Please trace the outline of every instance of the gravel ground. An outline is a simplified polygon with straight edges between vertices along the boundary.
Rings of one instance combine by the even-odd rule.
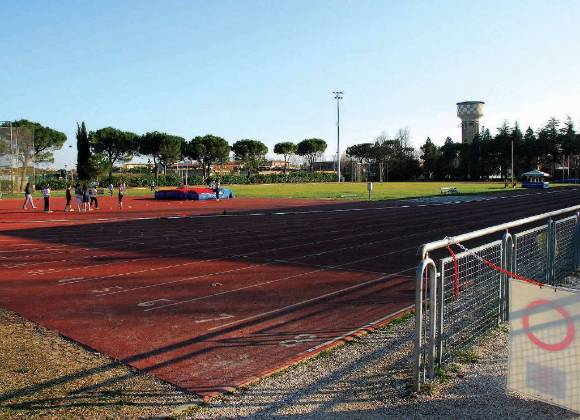
[[[22,318],[11,312],[0,309],[0,418],[76,418],[92,419],[105,418],[138,418],[164,415],[168,413],[176,413],[185,406],[200,400],[154,378],[137,372],[102,355],[91,351],[67,340],[55,333]]]
[[[352,419],[375,418],[420,418],[427,417],[450,418],[580,418],[565,410],[505,392],[507,364],[507,328],[495,330],[463,361],[459,360],[448,368],[446,376],[420,394],[413,394],[410,389],[412,340],[414,320],[412,316],[349,342],[341,347],[321,353],[318,357],[263,380],[258,383],[203,404],[197,398],[147,375],[143,375],[100,354],[94,353],[8,311],[0,309],[0,418],[189,418],[193,419],[232,418]]]
[[[506,395],[506,386],[508,335],[506,327],[492,332],[468,357],[453,364],[447,371],[447,377],[437,382],[424,393],[415,394],[410,391],[409,382],[411,371],[410,357],[414,319],[410,318],[353,341],[331,352],[326,352],[316,359],[297,366],[274,377],[270,377],[251,387],[220,398],[187,413],[186,417],[191,419],[236,418],[346,419],[387,418],[503,418],[542,419],[553,418],[564,419],[577,418],[571,412],[517,395]]]

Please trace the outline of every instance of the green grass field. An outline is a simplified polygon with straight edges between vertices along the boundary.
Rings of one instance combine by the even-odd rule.
[[[280,184],[248,185],[231,185],[230,187],[238,197],[291,198],[308,198],[354,200],[368,200],[367,183],[309,183],[307,184]],[[373,183],[373,190],[371,196],[372,200],[383,200],[440,195],[440,187],[455,187],[463,194],[486,193],[506,191],[503,183],[442,182],[389,182],[387,183]]]
[[[368,200],[367,183],[346,183],[267,184],[256,184],[252,185],[240,184],[223,186],[233,190],[237,197],[244,198],[301,198],[347,200]],[[476,194],[500,192],[505,192],[504,183],[488,182],[389,182],[387,183],[373,183],[373,190],[371,198],[375,200],[385,200],[440,195],[440,187],[456,187],[463,194]],[[138,196],[151,195],[150,188],[129,188],[127,195]],[[9,194],[2,197],[6,198],[21,198],[24,194]],[[55,191],[51,194],[56,197],[64,196],[64,191]],[[40,196],[40,190],[33,195]],[[560,187],[561,183],[553,186]]]

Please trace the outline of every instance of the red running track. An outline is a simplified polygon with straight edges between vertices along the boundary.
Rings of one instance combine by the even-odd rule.
[[[232,200],[217,202],[162,202],[130,197],[123,212],[108,207],[105,199],[100,210],[89,214],[22,212],[19,200],[0,201],[0,305],[114,358],[202,396],[210,396],[248,382],[311,355],[353,333],[387,319],[413,303],[415,251],[422,242],[578,203],[580,194],[576,188],[501,196],[494,196],[492,200],[441,205],[400,202],[343,203],[306,200]]]

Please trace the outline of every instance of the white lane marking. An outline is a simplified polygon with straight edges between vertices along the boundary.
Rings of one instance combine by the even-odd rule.
[[[299,344],[301,344],[309,342],[316,340],[317,336],[314,334],[298,334],[292,338],[280,342],[279,344],[284,347],[293,347]]]
[[[161,283],[143,286],[127,289],[115,291],[103,294],[98,296],[107,296],[120,293],[132,292],[138,290],[165,285],[178,283],[191,280],[208,277],[240,271],[258,267],[263,267],[274,263],[266,263],[264,264],[258,264],[227,270],[205,274],[193,276],[188,277]]]
[[[214,297],[227,294],[234,293],[239,291],[274,283],[281,281],[300,277],[319,272],[330,271],[334,269],[360,262],[366,261],[407,251],[405,250],[397,250],[357,260],[321,269],[313,270],[289,276],[245,286],[239,288],[203,296],[180,301],[169,304],[146,310],[147,311],[188,303],[203,300]]]
[[[142,307],[148,307],[157,305],[158,303],[165,302],[172,302],[170,301],[172,300],[163,298],[164,299],[156,299],[151,301],[147,301],[139,303],[137,306]]]
[[[200,320],[196,320],[195,323],[205,323],[215,321],[223,320],[227,319],[232,318],[235,316],[226,313],[222,313],[216,318],[204,319]]]
[[[211,328],[208,330],[211,331],[241,323],[275,313],[318,300],[322,299],[354,289],[370,284],[385,280],[408,271],[415,270],[416,267],[412,267],[384,276],[379,277],[365,282],[356,284],[348,287],[322,295],[296,303],[268,311],[242,319]]]
[[[100,289],[94,289],[89,292],[91,292],[97,294],[101,294],[109,292],[114,290],[118,290],[123,289],[123,286],[109,286],[111,287],[107,287]]]
[[[62,279],[58,280],[58,283],[63,284],[65,284],[69,282],[73,282],[77,280],[81,280],[84,278],[82,277],[76,277],[72,278]]]
[[[414,304],[407,307],[394,312],[362,326],[356,329],[350,331],[340,336],[334,338],[304,351],[299,354],[309,353],[313,352],[321,348],[329,345],[337,341],[339,341],[347,337],[351,336],[360,331],[373,326],[389,318],[393,318],[400,314],[408,311],[414,308]]]

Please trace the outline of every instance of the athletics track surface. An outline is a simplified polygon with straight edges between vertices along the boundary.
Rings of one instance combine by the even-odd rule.
[[[228,390],[305,358],[362,329],[385,322],[414,303],[415,250],[421,243],[514,219],[580,203],[580,189],[559,190],[486,196],[483,201],[428,205],[412,202],[341,202],[302,200],[235,199],[217,202],[165,202],[136,197],[126,197],[126,209],[118,212],[113,198],[101,198],[101,210],[89,214],[25,212],[19,209],[20,200],[0,200],[0,305],[101,352],[190,391],[207,397]],[[62,199],[53,199],[53,208],[62,208]]]

